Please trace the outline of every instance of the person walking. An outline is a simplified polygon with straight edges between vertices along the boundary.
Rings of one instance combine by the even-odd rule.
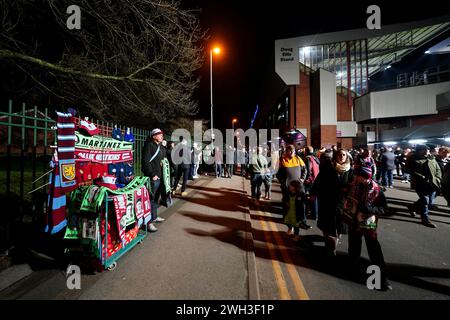
[[[202,150],[200,145],[196,142],[194,142],[193,145],[192,155],[193,159],[194,167],[192,177],[194,179],[199,179],[198,172],[200,165],[202,154]]]
[[[187,194],[186,190],[187,186],[188,179],[190,175],[190,171],[192,162],[192,154],[189,148],[187,140],[180,136],[180,142],[176,148],[176,152],[177,152],[180,158],[181,162],[182,163],[178,164],[177,175],[174,184],[177,187],[182,175],[183,179],[181,189],[179,193],[182,197],[186,196]]]
[[[400,158],[399,159],[401,168],[402,176],[402,183],[408,183],[410,180],[410,175],[407,171],[407,162],[411,152],[411,149],[407,148],[405,149],[404,149]]]
[[[280,183],[282,194],[283,212],[287,212],[287,208],[285,206],[288,201],[289,194],[288,187],[291,181],[298,181],[303,184],[305,180],[306,176],[306,168],[305,164],[301,158],[298,155],[297,157],[294,145],[287,145],[285,152],[281,158],[279,164],[279,169],[277,173],[277,178]],[[304,229],[311,229],[312,227],[307,224],[306,213],[301,219],[300,227]]]
[[[384,291],[393,289],[389,281],[388,282],[386,267],[381,247],[377,237],[378,217],[384,214],[387,208],[387,202],[383,192],[378,184],[372,180],[372,169],[367,166],[361,166],[354,170],[354,178],[349,187],[348,197],[344,205],[344,219],[348,226],[348,251],[355,272],[360,274],[360,260],[362,245],[362,237],[364,237],[371,265],[375,265],[380,268],[381,282],[381,286],[375,289]]]
[[[250,162],[251,184],[251,196],[254,201],[259,201],[261,197],[261,185],[262,185],[265,172],[267,171],[268,165],[266,157],[264,157],[263,152],[263,148],[258,146],[256,155],[252,158]]]
[[[389,188],[393,188],[393,171],[395,168],[395,155],[392,151],[392,148],[389,147],[382,153],[381,158],[381,170],[382,186],[385,187]]]
[[[327,160],[331,155],[331,151],[324,153],[321,162],[320,171],[310,191],[311,195],[317,196],[318,200],[318,215],[317,226],[322,231],[325,241],[325,246],[326,254],[331,257],[335,256],[339,237],[347,231],[346,225],[342,222],[342,217],[344,205],[344,200],[348,192],[348,188],[353,179],[353,172],[347,150],[343,149],[339,149],[333,156],[332,160]]]
[[[310,191],[312,187],[314,182],[318,175],[320,171],[320,161],[314,154],[314,150],[312,146],[308,146],[305,150],[305,164],[307,173],[304,184],[307,197],[306,204],[309,208],[311,213],[311,217],[313,220],[317,220],[318,208],[318,201],[316,197],[310,195]]]
[[[299,230],[302,223],[305,215],[305,190],[303,185],[300,181],[294,180],[289,183],[288,188],[288,197],[286,198],[286,202],[283,207],[285,208],[284,217],[284,222],[288,229],[287,234],[289,235],[294,234],[293,241],[295,242],[299,241],[300,237]]]
[[[150,177],[151,219],[147,226],[150,232],[156,232],[157,228],[155,227],[154,222],[162,222],[166,219],[157,216],[158,202],[161,192],[161,185],[162,173],[161,162],[163,155],[160,144],[163,140],[163,133],[160,129],[156,128],[151,131],[151,132],[144,144],[142,152],[142,165],[141,170],[145,176]]]
[[[411,216],[415,217],[416,213],[420,214],[423,225],[432,228],[436,228],[437,226],[429,220],[429,206],[433,205],[433,202],[436,196],[436,192],[440,190],[442,174],[439,165],[434,157],[430,154],[428,146],[424,145],[417,145],[414,153],[410,158],[408,165],[408,170],[411,175],[411,188],[415,190],[419,198],[416,202],[408,206]]]
[[[223,175],[223,153],[217,145],[213,150],[212,155],[213,159],[214,157],[215,166],[216,178],[222,177]]]

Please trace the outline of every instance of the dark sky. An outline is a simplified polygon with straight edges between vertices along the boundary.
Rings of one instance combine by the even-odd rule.
[[[342,1],[336,2],[311,0],[307,1],[229,0],[182,0],[183,7],[201,8],[200,20],[203,27],[209,31],[210,40],[205,45],[205,64],[199,72],[201,79],[200,87],[195,96],[199,101],[201,117],[210,119],[209,46],[218,42],[222,47],[222,54],[214,57],[213,74],[214,126],[220,128],[231,127],[231,119],[237,116],[241,128],[247,128],[255,109],[263,94],[260,89],[261,83],[267,72],[269,63],[272,58],[275,39],[292,37],[366,27],[366,21],[369,16],[365,11],[370,4],[378,4],[381,9],[381,24],[391,24],[424,19],[449,14],[450,10],[442,2],[432,1],[415,3],[408,1],[373,1],[360,1],[356,2]]]

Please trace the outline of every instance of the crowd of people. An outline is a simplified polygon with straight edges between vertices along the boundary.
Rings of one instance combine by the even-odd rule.
[[[154,128],[144,145],[142,155],[142,172],[151,179],[151,202],[152,218],[148,226],[150,231],[158,231],[153,223],[165,221],[157,213],[159,203],[163,203],[167,206],[171,197],[179,189],[180,196],[187,196],[186,189],[188,180],[198,178],[198,171],[213,172],[216,178],[229,178],[238,173],[249,178],[251,183],[251,198],[255,204],[262,200],[271,200],[272,182],[275,178],[280,184],[282,199],[283,221],[294,242],[300,241],[300,229],[307,230],[313,228],[308,224],[307,215],[312,220],[317,222],[317,226],[323,233],[326,255],[331,258],[335,256],[340,237],[344,234],[348,235],[348,252],[354,267],[359,270],[359,259],[361,254],[362,238],[364,238],[371,263],[380,267],[383,290],[392,289],[388,279],[382,250],[377,238],[378,218],[388,212],[387,200],[384,194],[387,188],[394,188],[394,176],[398,177],[402,183],[410,183],[411,188],[417,193],[418,199],[407,207],[412,217],[420,216],[422,225],[436,229],[436,225],[429,219],[429,209],[436,209],[434,202],[437,195],[442,194],[450,207],[450,166],[449,162],[450,147],[431,148],[426,145],[417,145],[413,148],[397,148],[385,147],[371,151],[367,147],[348,150],[334,146],[329,149],[314,150],[311,146],[301,149],[291,144],[281,148],[280,153],[270,151],[270,148],[257,147],[249,153],[245,148],[235,148],[228,146],[222,149],[211,144],[204,147],[195,143],[191,147],[186,140],[166,143],[163,139],[163,131]],[[164,182],[162,164],[164,158],[168,159],[170,175],[169,182]],[[172,158],[172,151],[178,145],[186,147],[177,149],[182,160],[180,164],[175,164]],[[264,184],[264,197],[261,195]]]
[[[436,228],[429,218],[429,209],[436,209],[433,202],[437,194],[442,194],[450,206],[450,171],[449,158],[450,147],[431,148],[426,145],[418,145],[413,149],[409,148],[392,150],[391,146],[372,151],[367,148],[362,148],[349,150],[336,148],[315,150],[310,146],[300,150],[293,145],[289,145],[281,150],[278,170],[275,175],[281,186],[284,220],[288,234],[293,234],[293,241],[299,241],[300,229],[311,229],[306,220],[308,212],[312,220],[317,220],[317,225],[324,237],[326,254],[331,257],[335,257],[338,241],[343,234],[348,234],[348,252],[356,271],[359,267],[359,260],[361,253],[362,238],[364,237],[371,263],[379,266],[381,273],[381,290],[392,289],[388,280],[384,259],[380,244],[377,239],[378,218],[387,213],[388,208],[385,194],[386,188],[394,188],[394,175],[398,176],[402,183],[411,183],[411,188],[418,194],[418,200],[408,207],[412,217],[419,215],[424,226]],[[266,176],[272,177],[273,173],[270,169],[270,157],[259,147],[256,158],[249,167],[251,174],[251,196],[255,202],[261,201],[261,187]]]

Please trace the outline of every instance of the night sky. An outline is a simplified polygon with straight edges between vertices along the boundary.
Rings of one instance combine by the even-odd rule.
[[[217,0],[182,0],[182,8],[201,8],[200,20],[203,27],[209,31],[210,40],[205,43],[205,64],[199,72],[201,79],[200,89],[194,95],[199,102],[200,112],[199,116],[209,120],[210,114],[209,49],[211,44],[220,44],[222,49],[221,56],[214,56],[213,74],[214,126],[220,128],[231,128],[231,119],[237,116],[239,127],[248,128],[257,103],[262,100],[261,83],[268,73],[274,75],[274,70],[270,70],[269,64],[273,58],[274,40],[277,39],[366,27],[366,21],[369,16],[366,12],[368,5],[377,4],[381,9],[381,25],[419,20],[449,14],[450,9],[444,6],[443,2],[431,1],[416,3],[409,1],[377,1],[360,1],[356,3],[345,1],[334,2],[326,1],[293,1]]]

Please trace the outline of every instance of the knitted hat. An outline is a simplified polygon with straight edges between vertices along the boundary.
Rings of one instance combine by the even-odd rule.
[[[80,129],[84,130],[87,134],[91,136],[99,134],[99,129],[92,123],[85,119],[84,120],[80,120],[79,129]]]
[[[368,179],[371,179],[372,177],[372,169],[371,167],[366,165],[362,165],[362,166],[356,168],[354,172],[355,175],[358,175],[364,177]]]

